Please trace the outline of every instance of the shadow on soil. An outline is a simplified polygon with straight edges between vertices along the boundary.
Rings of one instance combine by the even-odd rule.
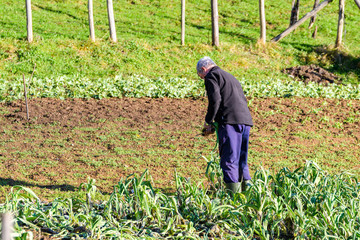
[[[19,185],[19,186],[30,187],[37,187],[41,188],[54,190],[69,191],[73,191],[73,192],[78,190],[79,189],[73,186],[64,184],[60,185],[47,185],[31,184],[27,182],[16,180],[15,180],[8,178],[0,178],[0,186],[9,186],[11,187]]]

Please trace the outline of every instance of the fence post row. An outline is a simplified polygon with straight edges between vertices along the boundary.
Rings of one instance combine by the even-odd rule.
[[[282,33],[272,39],[273,42],[277,42],[290,33],[306,20],[311,17],[309,25],[309,30],[313,25],[316,18],[316,13],[333,0],[325,0],[319,5],[319,0],[315,0],[313,10],[307,14],[299,21],[298,20],[299,6],[300,0],[293,0],[292,4],[292,8],[289,28]],[[218,6],[217,0],[211,0],[212,24],[212,45],[219,46]],[[335,45],[337,49],[341,46],[343,36],[344,22],[345,0],[339,0],[339,15],[337,36]],[[110,37],[113,42],[117,42],[116,32],[112,0],[107,0],[107,6],[109,25],[110,33]],[[33,41],[31,0],[25,0],[26,4],[27,30],[27,39],[29,43]],[[261,42],[266,43],[266,25],[264,0],[259,0],[259,5],[261,29],[260,38]],[[90,36],[91,40],[95,43],[95,36],[93,12],[93,0],[88,0],[88,12]],[[181,0],[181,44],[185,45],[185,0]],[[357,6],[360,8],[360,0],[354,0]],[[313,35],[316,35],[316,29]]]

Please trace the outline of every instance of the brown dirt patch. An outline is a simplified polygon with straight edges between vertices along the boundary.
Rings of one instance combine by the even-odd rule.
[[[283,72],[286,73],[291,76],[298,80],[305,82],[305,83],[314,82],[322,84],[327,85],[330,83],[339,83],[339,77],[332,73],[318,66],[314,65],[311,65],[307,66],[298,66],[284,69]]]
[[[120,118],[124,118],[124,124],[130,127],[140,128],[145,126],[150,122],[165,122],[170,119],[177,122],[181,125],[185,122],[195,122],[203,110],[199,107],[197,101],[190,99],[180,101],[176,99],[160,98],[156,99],[144,98],[137,99],[133,98],[114,98],[101,100],[87,99],[72,99],[64,101],[53,99],[34,99],[29,103],[30,107],[30,124],[54,124],[65,127],[73,127],[86,124],[88,127],[100,125],[97,121],[102,119],[108,121]],[[9,112],[5,117],[12,122],[20,122],[26,125],[26,110],[23,102],[19,101],[5,104]],[[181,127],[175,123],[172,128],[176,130]],[[205,101],[201,101],[203,106]]]
[[[208,156],[215,146],[215,137],[203,138],[200,133],[207,104],[207,99],[154,99],[144,98],[138,99],[128,98],[114,99],[72,99],[68,100],[44,99],[30,99],[30,121],[26,122],[26,114],[23,101],[0,104],[0,184],[7,192],[11,186],[20,185],[29,186],[43,198],[63,193],[76,191],[77,187],[89,177],[95,178],[100,189],[104,192],[111,192],[114,185],[122,178],[134,173],[139,175],[147,168],[151,174],[156,186],[165,189],[174,187],[174,169],[181,175],[203,180],[206,163],[200,155]],[[360,101],[301,98],[280,99],[276,98],[256,99],[250,99],[250,107],[255,125],[252,129],[251,134],[249,165],[252,171],[261,166],[276,169],[284,167],[294,168],[303,165],[306,160],[318,160],[328,169],[335,172],[339,169],[348,169],[360,173],[357,161],[360,157]]]

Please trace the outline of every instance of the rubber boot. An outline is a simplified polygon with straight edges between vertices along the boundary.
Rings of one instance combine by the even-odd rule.
[[[237,193],[241,192],[241,183],[239,182],[235,183],[225,183],[227,192],[229,193],[231,197],[235,194],[233,193]]]
[[[251,183],[250,180],[244,180],[246,181],[242,181],[241,184],[241,191],[246,191],[247,190],[250,185],[251,187]]]

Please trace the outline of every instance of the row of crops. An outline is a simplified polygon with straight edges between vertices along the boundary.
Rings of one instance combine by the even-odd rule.
[[[0,205],[0,212],[13,212],[16,218],[15,225],[17,239],[32,239],[37,232],[47,233],[55,238],[76,239],[158,239],[162,238],[177,239],[208,239],[212,238],[263,239],[360,239],[360,198],[359,194],[360,186],[357,179],[349,174],[331,175],[322,170],[313,162],[307,162],[305,166],[292,171],[285,168],[274,175],[263,169],[259,169],[254,175],[252,185],[244,192],[238,193],[231,197],[226,193],[221,183],[221,171],[216,160],[209,161],[206,173],[209,180],[207,184],[195,182],[175,174],[176,192],[167,194],[153,188],[150,175],[146,170],[141,177],[128,177],[117,184],[108,200],[104,201],[97,200],[98,193],[94,179],[82,184],[80,188],[86,190],[79,192],[79,198],[57,199],[50,203],[43,202],[29,189],[21,186],[13,187],[4,204]]]
[[[136,75],[125,77],[119,75],[114,78],[100,79],[73,78],[63,77],[40,79],[34,78],[28,84],[28,96],[37,98],[41,97],[58,98],[62,99],[69,98],[96,98],[98,99],[110,97],[150,97],[154,98],[163,97],[179,98],[204,96],[205,92],[202,80],[192,80],[184,78],[159,79],[150,79],[140,75]],[[311,82],[307,84],[297,80],[286,81],[275,79],[254,80],[244,79],[240,79],[247,96],[258,97],[290,97],[294,96],[303,97],[315,97],[350,99],[360,99],[360,85],[353,85],[331,84],[327,86]],[[23,99],[24,88],[22,79],[11,81],[0,80],[0,101],[10,101],[18,99]]]

